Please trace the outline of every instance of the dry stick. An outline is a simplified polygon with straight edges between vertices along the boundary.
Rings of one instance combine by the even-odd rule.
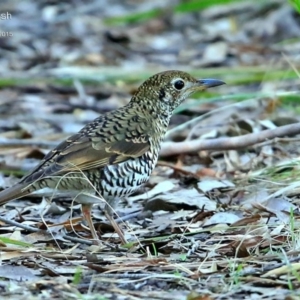
[[[80,238],[68,236],[69,235],[63,235],[62,237],[67,240],[78,243],[83,244],[90,245],[88,246],[93,245],[93,242],[92,241]]]
[[[48,231],[41,230],[37,228],[32,227],[28,225],[25,225],[9,219],[4,218],[0,216],[0,221],[10,225],[15,226],[21,228],[30,232],[42,232],[46,233]]]
[[[9,219],[4,218],[0,216],[0,221],[10,225],[15,226],[19,228],[23,229],[29,232],[37,232],[46,233],[50,233],[49,231],[45,230],[38,229],[31,226],[25,225]],[[83,239],[74,237],[71,237],[65,234],[65,235],[62,236],[62,238],[73,242],[89,245],[92,245],[92,242],[88,240]]]
[[[244,148],[259,143],[263,142],[267,140],[288,135],[294,135],[300,133],[300,123],[296,123],[287,125],[275,128],[276,129],[265,130],[258,133],[253,133],[235,137],[229,138],[221,138],[205,140],[201,139],[179,142],[163,142],[160,154],[162,156],[167,156],[176,155],[184,153],[191,153],[203,150],[230,150]]]

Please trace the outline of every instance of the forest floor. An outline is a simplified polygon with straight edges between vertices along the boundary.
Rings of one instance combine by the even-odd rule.
[[[102,213],[103,203],[93,207],[93,219],[102,242],[101,246],[92,245],[90,232],[82,220],[80,205],[73,203],[72,198],[46,192],[10,202],[0,208],[0,299],[98,299],[217,300],[230,299],[299,299],[300,270],[300,170],[299,81],[300,15],[287,1],[216,1],[158,1],[108,1],[100,0],[78,1],[14,1],[1,2],[0,64],[0,189],[5,188],[15,183],[38,163],[49,150],[101,114],[125,105],[142,81],[158,72],[171,69],[185,70],[198,78],[219,78],[227,84],[192,96],[177,109],[162,147],[160,159],[148,183],[137,193],[122,200],[117,208],[115,217],[133,216],[120,224],[129,243],[123,246]]]

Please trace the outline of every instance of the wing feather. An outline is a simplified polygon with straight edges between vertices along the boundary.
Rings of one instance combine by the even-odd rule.
[[[98,168],[102,168],[109,164],[115,164],[126,161],[131,158],[139,157],[150,149],[150,137],[147,133],[146,119],[141,122],[129,122],[130,126],[120,126],[116,135],[110,136],[108,139],[104,132],[110,129],[107,123],[103,126],[107,118],[100,117],[85,127],[78,133],[70,137],[61,143],[54,149],[48,153],[38,166],[28,175],[21,180],[22,183],[30,183],[38,179],[51,176],[60,175],[72,171],[84,171]],[[128,132],[134,133],[132,137],[128,137]],[[142,118],[135,116],[136,121]]]

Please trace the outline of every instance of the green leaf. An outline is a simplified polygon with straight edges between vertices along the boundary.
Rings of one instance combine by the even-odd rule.
[[[6,237],[1,237],[0,235],[0,241],[1,241],[6,244],[10,244],[19,246],[24,247],[33,247],[33,245],[28,243],[23,242],[16,240],[11,239]]]

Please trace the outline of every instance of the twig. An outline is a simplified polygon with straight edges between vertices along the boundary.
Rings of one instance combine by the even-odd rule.
[[[48,231],[44,230],[43,230],[26,225],[22,224],[12,220],[10,220],[0,216],[0,221],[10,225],[15,226],[28,231],[31,232],[36,232],[49,233]],[[91,245],[93,245],[92,241],[87,240],[79,238],[73,237],[71,237],[67,235],[63,235],[63,238],[70,241],[82,244]]]
[[[85,244],[91,246],[89,245],[93,245],[93,242],[89,240],[79,238],[75,237],[72,237],[67,235],[63,235],[63,238],[70,241],[82,244]]]
[[[163,162],[159,162],[158,161],[157,166],[161,166],[170,168],[174,170],[176,172],[180,173],[185,176],[189,176],[195,178],[200,178],[200,176],[195,173],[189,171],[183,170],[185,169],[180,168],[168,163]]]
[[[276,137],[272,140],[268,140],[261,143],[256,144],[255,147],[261,147],[269,145],[272,145],[280,143],[285,143],[298,142],[300,141],[300,137],[288,138],[278,138]]]
[[[1,221],[7,224],[21,228],[30,232],[46,232],[46,231],[36,228],[26,225],[20,223],[12,220],[10,220],[0,216],[0,221]]]
[[[272,139],[276,137],[283,137],[281,136],[300,134],[300,123],[295,123],[293,124],[287,125],[275,128],[276,129],[265,130],[258,133],[253,133],[235,137],[231,138],[223,138],[211,139],[207,140],[199,139],[189,141],[177,142],[163,142],[161,151],[159,155],[166,156],[176,155],[184,153],[191,153],[196,152],[202,150],[230,150],[243,148]]]

